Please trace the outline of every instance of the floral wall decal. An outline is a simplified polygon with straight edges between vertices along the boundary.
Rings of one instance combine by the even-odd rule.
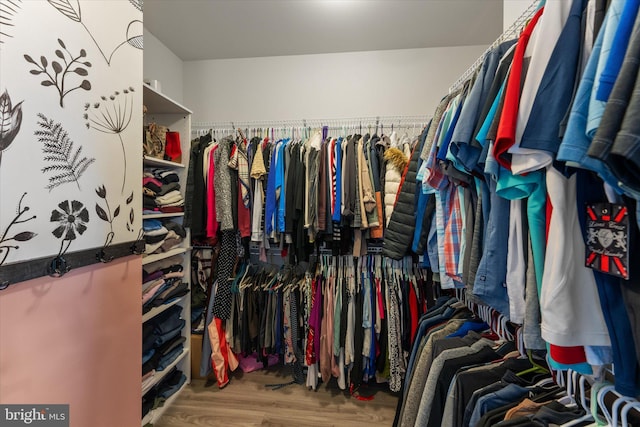
[[[122,134],[131,123],[134,105],[134,100],[133,96],[134,88],[130,87],[120,92],[116,91],[108,97],[102,96],[101,101],[93,104],[85,103],[85,113],[83,117],[86,121],[86,126],[103,133],[117,135],[121,144],[123,159],[124,169],[121,193],[123,195],[126,181],[127,165],[127,157]]]
[[[42,150],[44,155],[44,160],[48,162],[47,166],[41,169],[44,174],[50,174],[49,183],[45,188],[50,191],[55,188],[61,185],[74,182],[80,191],[79,179],[91,164],[95,162],[95,158],[82,157],[82,151],[83,147],[81,146],[74,150],[74,144],[60,123],[54,123],[53,119],[48,119],[45,115],[40,113],[38,116],[41,120],[37,124],[42,128],[34,133],[43,144]]]
[[[88,75],[88,69],[93,65],[88,61],[81,61],[81,59],[86,57],[86,51],[82,48],[77,57],[70,53],[62,39],[58,39],[58,43],[64,51],[56,49],[55,54],[62,62],[63,64],[57,60],[51,60],[51,70],[48,69],[49,63],[46,57],[40,56],[40,63],[36,62],[30,55],[25,54],[24,59],[36,67],[29,72],[34,75],[44,74],[45,78],[41,81],[41,85],[47,87],[55,86],[58,92],[59,96],[60,107],[64,107],[64,97],[71,92],[78,89],[82,89],[87,91],[91,90],[91,84],[89,80],[85,79],[77,86],[69,87],[69,83],[66,78],[74,74],[83,77]]]
[[[7,90],[0,96],[0,167],[1,165],[3,151],[9,147],[17,135],[20,130],[22,121],[22,101],[14,106],[13,105]]]
[[[95,190],[98,197],[104,200],[106,208],[101,207],[99,203],[96,203],[95,207],[96,213],[100,219],[108,223],[110,228],[110,229],[105,240],[104,248],[110,245],[115,235],[113,227],[113,222],[120,213],[120,204],[112,212],[107,198],[107,193],[106,189],[104,185],[103,185]]]
[[[86,225],[89,221],[89,215],[88,211],[81,202],[75,200],[71,201],[67,200],[58,204],[58,208],[51,211],[50,222],[58,223],[57,227],[51,232],[56,238],[61,239],[61,244],[58,256],[66,252],[71,244],[72,241],[76,239],[78,234],[82,235],[87,229]],[[64,246],[66,242],[66,249]]]
[[[10,38],[14,37],[9,33],[9,28],[13,27],[12,20],[13,16],[17,13],[20,8],[21,0],[3,0],[0,4],[0,43],[4,43],[4,38]],[[139,1],[142,3],[142,0]],[[140,3],[140,7],[142,6]]]
[[[122,46],[128,43],[140,50],[142,48],[137,46],[137,42],[133,43],[129,42],[129,36],[127,33],[127,39],[115,48],[107,58],[107,56],[89,29],[82,20],[82,14],[79,0],[47,0],[50,4],[66,17],[75,22],[80,23],[89,35],[107,64],[111,66],[111,62],[116,51]],[[139,1],[139,6],[133,1],[131,2],[135,7],[141,11],[142,7],[142,0]],[[131,27],[131,25],[135,20],[128,25]]]
[[[34,260],[58,259],[53,265],[53,274],[62,275],[66,270],[62,259],[71,260],[75,268],[86,262],[97,262],[94,254],[107,243],[111,249],[101,261],[127,254],[142,224],[140,188],[142,153],[137,142],[143,119],[140,113],[143,102],[142,80],[143,60],[142,0],[100,1],[84,0],[0,0],[0,271],[0,283],[6,278],[12,283],[48,273],[43,269],[34,269],[29,266]],[[104,199],[94,191],[104,186]],[[102,209],[108,221],[102,219],[96,204]]]
[[[133,207],[130,207],[130,209],[128,221],[126,225],[127,230],[133,232],[134,230],[133,226],[135,218],[135,212]],[[128,206],[132,204],[134,197],[134,193],[132,192],[130,196],[126,199],[126,205]]]
[[[30,231],[25,231],[19,232],[9,237],[11,230],[14,226],[28,222],[36,219],[36,215],[26,218],[23,216],[31,209],[27,206],[23,207],[22,203],[27,193],[23,193],[23,194],[19,201],[16,215],[5,229],[0,236],[0,265],[2,265],[6,260],[11,250],[19,250],[19,245],[6,244],[9,242],[25,242],[34,238],[37,234]]]

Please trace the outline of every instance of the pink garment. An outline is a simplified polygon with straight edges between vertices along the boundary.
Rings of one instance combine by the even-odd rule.
[[[322,319],[320,362],[320,370],[323,382],[328,382],[332,374],[333,344],[333,313],[334,309],[333,300],[333,287],[334,277],[328,277],[325,285],[324,294],[324,315]]]
[[[157,179],[153,177],[143,177],[143,186],[150,182],[160,187],[164,186],[163,185],[163,183]]]
[[[215,171],[214,154],[218,147],[216,144],[209,152],[209,166],[207,178],[206,195],[207,210],[206,229],[207,238],[212,238],[217,235],[218,225],[215,204],[215,192],[214,179]]]
[[[262,362],[258,360],[256,352],[251,354],[247,356],[240,355],[238,360],[240,369],[244,372],[247,373],[259,370],[266,368],[265,367]],[[277,364],[279,360],[277,355],[269,354],[267,360],[268,366],[273,366]]]
[[[161,287],[165,284],[164,280],[160,279],[158,284],[152,287],[149,291],[142,295],[142,304],[143,304],[150,300],[156,293],[159,289]]]

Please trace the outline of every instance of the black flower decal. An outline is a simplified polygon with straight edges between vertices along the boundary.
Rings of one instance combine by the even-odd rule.
[[[86,225],[89,221],[89,215],[88,211],[81,202],[75,200],[71,201],[62,201],[58,206],[58,209],[52,211],[50,221],[53,222],[57,222],[60,224],[51,232],[55,237],[70,241],[77,239],[76,233],[82,235],[87,229]]]

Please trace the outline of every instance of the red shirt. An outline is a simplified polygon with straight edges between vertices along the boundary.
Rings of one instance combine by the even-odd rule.
[[[515,50],[510,72],[507,83],[504,99],[504,104],[498,128],[497,135],[493,150],[493,155],[499,164],[510,171],[511,159],[506,155],[509,148],[513,146],[515,142],[515,137],[522,79],[522,72],[524,56],[529,40],[538,21],[543,12],[544,8],[540,8],[531,20],[526,26],[520,37]]]

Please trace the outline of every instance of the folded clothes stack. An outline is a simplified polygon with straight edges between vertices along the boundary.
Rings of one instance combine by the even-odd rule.
[[[142,401],[142,416],[145,417],[148,412],[163,405],[165,401],[179,390],[186,381],[186,377],[183,372],[175,368],[154,388],[153,388],[144,395]]]
[[[145,266],[143,273],[142,297],[143,311],[144,314],[153,308],[170,302],[185,295],[189,292],[188,284],[183,282],[184,275],[181,256],[176,256]]]
[[[183,351],[186,338],[180,335],[185,324],[185,320],[181,318],[181,312],[182,308],[178,306],[173,306],[154,318],[143,324],[142,376],[149,381],[149,373],[154,371],[158,372],[162,371],[174,361]]]
[[[145,254],[149,254],[166,252],[175,247],[181,244],[183,240],[186,236],[186,232],[183,226],[171,220],[144,219],[143,224],[144,238],[146,243]]]
[[[180,190],[179,176],[174,171],[162,169],[154,169],[152,170],[145,170],[143,177],[143,213],[178,213],[184,211],[184,200]]]

